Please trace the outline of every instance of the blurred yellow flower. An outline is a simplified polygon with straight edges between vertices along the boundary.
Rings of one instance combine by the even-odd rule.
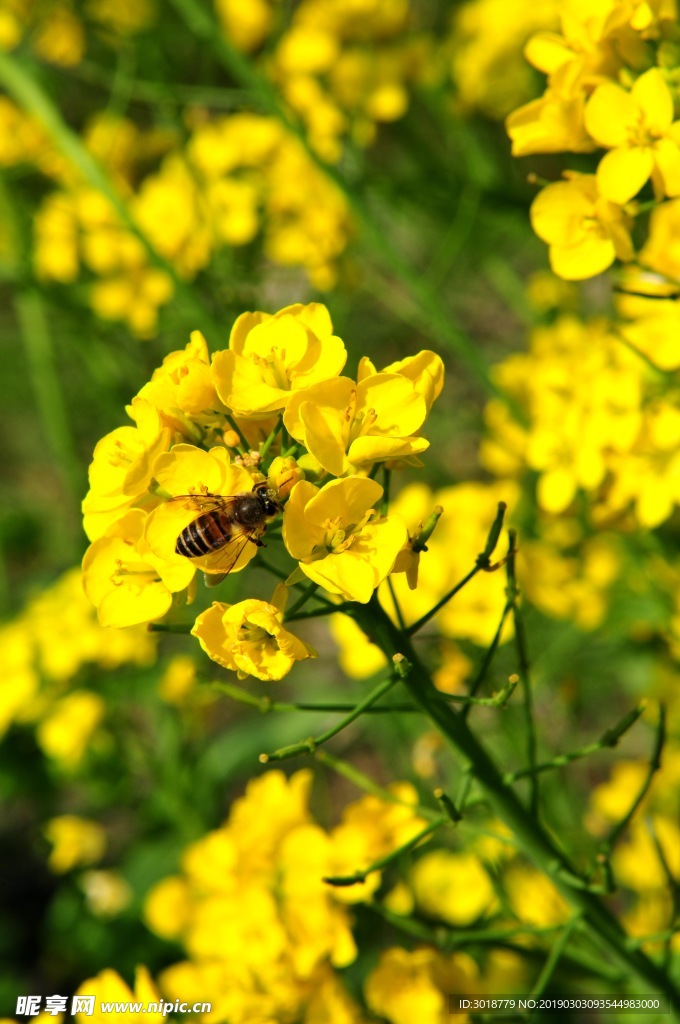
[[[149,928],[160,937],[169,940],[175,939],[182,935],[190,921],[192,904],[189,884],[180,876],[169,876],[156,884],[147,895],[144,906],[144,918]]]
[[[375,589],[390,572],[397,556],[407,539],[406,527],[400,516],[376,517],[375,507],[382,497],[383,488],[374,481],[357,476],[333,481],[319,489],[307,481],[300,481],[294,488],[284,511],[283,538],[289,553],[300,562],[300,568],[309,578],[332,593],[341,595],[347,599],[367,603]]]
[[[79,883],[85,894],[88,907],[95,916],[110,918],[118,915],[129,905],[132,899],[132,890],[126,881],[118,874],[112,871],[104,870],[92,870],[83,873],[80,878]]]
[[[450,993],[445,995],[436,984],[433,975],[438,955],[434,950],[426,949],[410,951],[397,947],[382,951],[378,965],[369,976],[365,984],[365,995],[368,1006],[376,1014],[387,1019],[392,1024],[412,1024],[417,1021],[421,1024],[446,1024],[449,1017],[447,1000]]]
[[[411,870],[409,878],[417,906],[429,917],[439,918],[453,925],[468,926],[494,908],[495,898],[491,879],[478,858],[471,853],[437,850],[422,855]]]
[[[107,1019],[119,1024],[127,1019],[137,1024],[163,1024],[166,1018],[160,1010],[150,1010],[148,1004],[159,1006],[161,999],[146,967],[138,966],[135,973],[134,991],[127,985],[115,970],[107,968],[94,977],[86,980],[79,987],[74,995],[90,996],[95,995],[94,1012],[80,1012],[76,1014],[76,1024],[106,1024]],[[142,1010],[128,1012],[118,1011],[106,1012],[102,1011],[102,1003],[143,1003]]]
[[[254,599],[248,599],[233,605],[216,602],[208,609],[199,615],[191,631],[210,658],[226,668],[238,673],[239,678],[250,676],[269,681],[279,680],[289,672],[296,661],[318,656],[313,649],[283,626],[283,614],[288,595],[287,588],[279,584],[270,603]]]
[[[680,199],[675,199],[655,206],[650,216],[648,237],[640,252],[640,262],[646,267],[669,278],[671,282],[680,280]]]
[[[398,947],[382,951],[378,964],[367,978],[364,988],[367,1004],[372,1011],[392,1024],[446,1024],[450,1021],[449,1000],[452,995],[478,993],[482,990],[478,969],[472,958],[461,952],[446,956],[430,948],[417,948],[411,951]],[[460,1018],[463,1023],[468,1019],[466,1014]]]
[[[99,695],[86,690],[76,690],[59,699],[39,724],[36,733],[37,742],[46,755],[56,761],[64,770],[73,770],[80,764],[91,741],[105,714],[105,703]]]
[[[48,860],[48,866],[54,873],[65,873],[76,867],[96,863],[103,856],[106,846],[106,834],[102,826],[97,823],[71,814],[51,818],[44,827],[44,834],[53,847]]]
[[[660,70],[652,67],[635,81],[630,92],[611,82],[599,85],[588,102],[585,112],[585,124],[588,131],[598,144],[610,150],[598,164],[597,178],[600,194],[612,203],[624,204],[635,196],[651,176],[658,196],[680,196],[680,121],[674,122],[673,96]]]
[[[534,868],[513,862],[504,872],[503,878],[510,903],[518,919],[539,927],[547,927],[562,923],[568,919],[570,911],[569,906],[550,879]]]
[[[547,185],[533,201],[530,212],[532,225],[537,235],[550,246],[550,262],[554,273],[568,280],[579,280],[594,276],[606,270],[617,258],[625,262],[633,258],[634,252],[629,233],[630,221],[622,207],[611,202],[600,194],[595,176],[566,172],[568,180]]]
[[[650,815],[648,822],[638,818],[633,821],[625,839],[618,844],[612,855],[612,866],[615,877],[621,884],[633,890],[643,892],[656,889],[663,889],[667,884],[667,877],[653,837],[656,836],[672,875],[676,879],[680,874],[680,828],[675,820],[659,814]]]
[[[410,783],[392,783],[388,788],[396,802],[388,802],[375,796],[366,796],[345,808],[340,824],[331,831],[330,866],[329,874],[335,876],[351,875],[367,867],[409,841],[426,827],[427,821],[416,814],[417,792]],[[381,872],[375,871],[368,875],[365,881],[348,887],[333,888],[334,899],[344,903],[357,903],[369,897],[381,886]]]
[[[248,53],[258,48],[265,40],[271,27],[273,19],[273,5],[267,0],[250,0],[245,4],[238,0],[215,0],[216,11],[222,23],[225,34],[236,46],[240,50]]]
[[[358,679],[366,678],[374,674],[387,664],[387,658],[376,644],[372,643],[353,619],[346,615],[339,613],[329,616],[329,625],[332,636],[338,646],[338,661],[344,673],[351,678]]]

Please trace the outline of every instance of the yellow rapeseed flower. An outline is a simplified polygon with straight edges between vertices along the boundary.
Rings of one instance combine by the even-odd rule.
[[[104,535],[91,544],[83,560],[83,580],[86,594],[97,609],[100,625],[122,627],[155,620],[165,615],[172,603],[172,595],[188,587],[195,573],[195,566],[187,559],[177,556],[171,564],[155,555],[144,538],[144,531],[147,514],[140,509],[132,509],[110,527]]]
[[[224,447],[214,447],[208,451],[189,444],[176,444],[171,450],[160,455],[153,464],[153,474],[159,488],[171,498],[196,495],[230,496],[252,491],[254,479],[244,467],[231,462],[229,453]],[[189,559],[175,551],[177,539],[185,527],[200,514],[200,509],[196,508],[189,499],[163,502],[150,514],[146,523],[145,538],[151,552],[170,568],[183,570],[192,576],[197,567],[206,572],[220,573],[221,548],[200,558]],[[256,543],[246,542],[230,571],[240,571],[257,553]]]
[[[65,873],[78,866],[92,864],[100,860],[106,847],[106,834],[102,826],[97,823],[71,814],[51,818],[44,827],[44,834],[53,847],[48,860],[48,865],[54,873]]]
[[[149,1002],[158,1006],[161,999],[146,967],[138,966],[135,973],[134,991],[127,985],[115,970],[107,968],[94,977],[86,980],[80,985],[75,994],[85,996],[95,995],[95,1007],[92,1013],[76,1013],[76,1024],[104,1024],[109,1020],[119,1024],[125,1020],[129,1020],[136,1024],[162,1024],[166,1019],[163,1013],[159,1010],[147,1012]],[[144,1004],[140,1012],[119,1012],[104,1013],[101,1008],[105,1002],[136,1003]]]
[[[383,950],[377,965],[369,975],[364,986],[366,1001],[372,1011],[392,1024],[446,1024],[450,1021],[449,1000],[452,995],[480,992],[479,969],[470,957],[462,953],[445,956],[430,948],[418,948],[411,950],[395,947]],[[464,1023],[469,1018],[465,1015],[460,1018]]]
[[[279,680],[289,672],[296,661],[317,656],[316,651],[284,627],[283,614],[288,593],[287,587],[278,586],[270,603],[252,598],[233,605],[217,602],[198,616],[192,631],[209,657],[230,670],[238,672],[239,678],[250,676],[269,681]]]
[[[97,540],[146,492],[153,476],[153,463],[156,456],[170,447],[172,432],[157,409],[144,399],[134,398],[128,410],[136,425],[116,428],[97,443],[89,469],[90,488],[83,502],[84,528],[90,540]]]
[[[377,516],[376,507],[383,494],[383,488],[373,480],[357,477],[331,481],[321,489],[304,480],[295,485],[284,511],[283,534],[284,542],[292,557],[300,561],[300,568],[309,578],[330,592],[363,603],[368,602],[376,587],[386,578],[407,539],[406,523],[397,515]]]
[[[468,926],[491,910],[495,902],[494,891],[490,877],[479,859],[472,853],[437,850],[423,855],[412,868],[409,878],[417,906],[429,917],[439,918],[454,926]]]
[[[312,386],[290,398],[283,420],[290,434],[301,442],[324,469],[336,476],[367,470],[376,461],[397,460],[414,461],[414,457],[429,447],[429,441],[417,435],[427,416],[427,403],[412,381],[400,373],[377,373],[367,375],[358,384],[346,377],[339,377]]]
[[[98,694],[83,690],[76,690],[60,698],[46,716],[39,724],[36,733],[36,739],[46,755],[56,761],[64,769],[73,770],[80,764],[95,732],[103,719],[105,711],[105,702]]]
[[[624,204],[637,194],[651,176],[658,196],[680,196],[680,121],[673,121],[674,107],[673,96],[660,70],[652,68],[637,79],[629,92],[611,81],[597,87],[588,103],[585,112],[585,125],[592,138],[600,145],[610,150],[600,162],[597,172],[598,187],[602,196],[613,203]]]
[[[566,181],[553,183],[545,187],[533,201],[530,212],[532,225],[537,235],[550,246],[550,262],[554,273],[568,280],[579,280],[594,276],[606,270],[617,258],[623,261],[632,260],[634,252],[629,233],[630,221],[622,207],[608,200],[600,194],[596,177],[568,172]]]
[[[213,374],[217,392],[223,402],[239,416],[260,418],[285,408],[291,394],[340,373],[347,358],[343,342],[332,333],[332,323],[326,307],[317,303],[297,304],[286,307],[273,315],[261,312],[245,313],[236,320],[230,336],[229,349],[215,354],[213,361]]]

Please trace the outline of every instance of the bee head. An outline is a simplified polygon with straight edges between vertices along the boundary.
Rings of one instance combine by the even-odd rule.
[[[281,505],[277,499],[276,491],[270,486],[267,480],[262,480],[254,486],[253,491],[257,494],[261,504],[262,511],[267,518],[273,518],[279,514],[281,510]]]

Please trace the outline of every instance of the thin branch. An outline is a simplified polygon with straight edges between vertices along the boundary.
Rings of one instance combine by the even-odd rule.
[[[522,612],[519,600],[520,594],[516,579],[515,562],[517,547],[517,536],[515,530],[508,530],[509,544],[506,563],[507,579],[507,599],[510,604],[513,616],[519,675],[523,687],[527,751],[530,785],[530,813],[537,818],[539,811],[539,793],[538,776],[536,770],[537,743],[533,704],[533,698],[526,637]]]
[[[618,724],[604,732],[599,740],[571,752],[556,756],[550,760],[534,766],[507,773],[503,776],[505,783],[509,785],[533,773],[537,774],[565,766],[577,760],[593,754],[608,747],[615,747],[621,738],[635,723],[645,710],[646,702],[642,701],[622,718]]]
[[[269,754],[264,753],[259,756],[260,763],[283,760],[302,754],[313,754],[317,748],[342,731],[360,716],[367,709],[378,701],[403,677],[398,671],[393,671],[388,678],[382,681],[339,722],[333,727],[317,737],[312,737],[284,747]]]
[[[502,527],[507,506],[504,502],[499,502],[497,515],[489,532],[484,550],[477,558],[474,568],[460,581],[431,609],[406,630],[407,636],[412,636],[417,632],[480,571],[492,571],[498,567],[491,564],[491,558],[498,541]]]

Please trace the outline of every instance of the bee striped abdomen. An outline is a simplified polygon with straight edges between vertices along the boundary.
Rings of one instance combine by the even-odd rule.
[[[232,539],[232,528],[227,518],[218,510],[212,510],[201,515],[186,526],[177,539],[175,550],[178,554],[191,558],[207,555],[221,548]]]

